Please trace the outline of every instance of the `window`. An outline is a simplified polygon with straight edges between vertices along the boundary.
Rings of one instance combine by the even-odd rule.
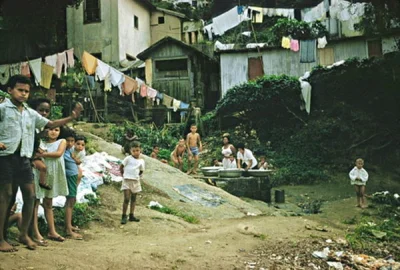
[[[102,60],[102,53],[100,52],[98,53],[91,53],[94,57],[100,60]]]
[[[158,18],[158,24],[164,24],[165,22],[165,17],[161,16],[159,17]]]
[[[139,19],[135,14],[134,17],[133,21],[134,27],[135,29],[139,29]]]
[[[90,23],[100,22],[101,21],[100,10],[100,0],[85,0],[84,5],[84,22],[85,24]]]
[[[155,73],[157,78],[171,78],[188,77],[188,61],[186,58],[184,59],[160,60],[155,61]]]
[[[264,75],[263,64],[262,57],[257,57],[253,58],[248,58],[248,79],[251,80],[252,80]]]
[[[369,58],[374,57],[381,57],[382,55],[382,44],[381,40],[370,40],[366,43],[368,43],[368,54]]]
[[[334,63],[334,49],[332,48],[326,48],[322,49],[318,49],[319,59],[319,64],[322,66],[326,66],[330,65]]]

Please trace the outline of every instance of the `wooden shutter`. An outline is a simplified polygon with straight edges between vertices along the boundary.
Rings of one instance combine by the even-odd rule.
[[[319,59],[319,63],[321,66],[325,66],[332,65],[334,62],[334,49],[332,48],[326,48],[322,49],[318,49]]]
[[[368,43],[368,55],[370,58],[373,57],[381,57],[382,55],[382,44],[381,40],[370,40],[366,43]]]
[[[248,58],[248,79],[251,80],[252,80],[264,75],[263,64],[262,57],[257,57],[253,58]]]

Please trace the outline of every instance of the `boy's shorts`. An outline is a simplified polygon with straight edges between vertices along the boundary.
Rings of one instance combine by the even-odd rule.
[[[138,193],[142,191],[141,184],[140,185],[140,180],[130,179],[123,179],[121,188],[122,192],[124,190],[129,190],[133,193]]]
[[[69,192],[67,196],[65,197],[70,198],[76,198],[77,194],[77,183],[78,175],[74,175],[72,176],[66,176],[68,189]]]
[[[198,156],[199,155],[199,151],[198,147],[190,147],[190,150],[194,156]]]
[[[0,156],[0,184],[17,184],[19,185],[24,184],[28,184],[33,183],[33,174],[30,159],[25,157],[21,157],[19,152],[11,155],[4,156]]]

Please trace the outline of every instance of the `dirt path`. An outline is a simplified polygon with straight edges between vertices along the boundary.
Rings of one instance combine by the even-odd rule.
[[[343,238],[347,227],[342,224],[340,216],[335,216],[335,223],[330,217],[339,209],[354,202],[346,198],[330,203],[324,210],[324,215],[316,216],[303,216],[289,217],[282,204],[281,209],[259,202],[245,202],[217,188],[209,186],[161,163],[146,159],[148,172],[145,178],[147,186],[141,196],[136,212],[141,219],[140,223],[129,223],[121,227],[120,218],[122,196],[116,185],[100,186],[99,191],[102,203],[101,210],[103,221],[94,223],[84,231],[84,241],[68,240],[63,243],[50,242],[49,247],[41,247],[34,251],[29,251],[22,247],[18,252],[10,254],[0,254],[0,270],[5,269],[245,269],[253,266],[257,269],[309,269],[310,262],[319,263],[310,256],[313,251],[327,245],[325,240]],[[191,184],[216,194],[224,199],[225,203],[215,207],[207,207],[182,199],[171,187],[183,184]],[[151,199],[200,218],[200,224],[190,224],[175,216],[160,213],[147,208],[146,205]],[[120,155],[119,148],[98,138],[99,147],[115,156]],[[315,230],[327,224],[329,225],[327,232]],[[358,210],[348,210],[348,216],[358,215]],[[245,216],[249,212],[258,214],[258,216]],[[290,203],[290,194],[286,205],[297,207]]]

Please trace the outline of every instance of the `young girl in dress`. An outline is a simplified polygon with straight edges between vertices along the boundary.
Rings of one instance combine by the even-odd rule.
[[[47,183],[52,186],[51,190],[40,189],[38,175],[35,171],[35,181],[36,195],[37,199],[43,199],[43,205],[48,227],[48,239],[55,241],[63,242],[65,239],[56,232],[52,207],[52,202],[54,197],[68,195],[68,190],[66,176],[64,159],[63,155],[66,148],[66,139],[59,139],[60,131],[60,127],[49,129],[48,134],[48,138],[45,142],[41,141],[44,148],[48,150],[38,155],[44,159],[47,169]],[[34,235],[37,240],[43,239],[41,236],[37,226],[37,215],[35,216]]]

